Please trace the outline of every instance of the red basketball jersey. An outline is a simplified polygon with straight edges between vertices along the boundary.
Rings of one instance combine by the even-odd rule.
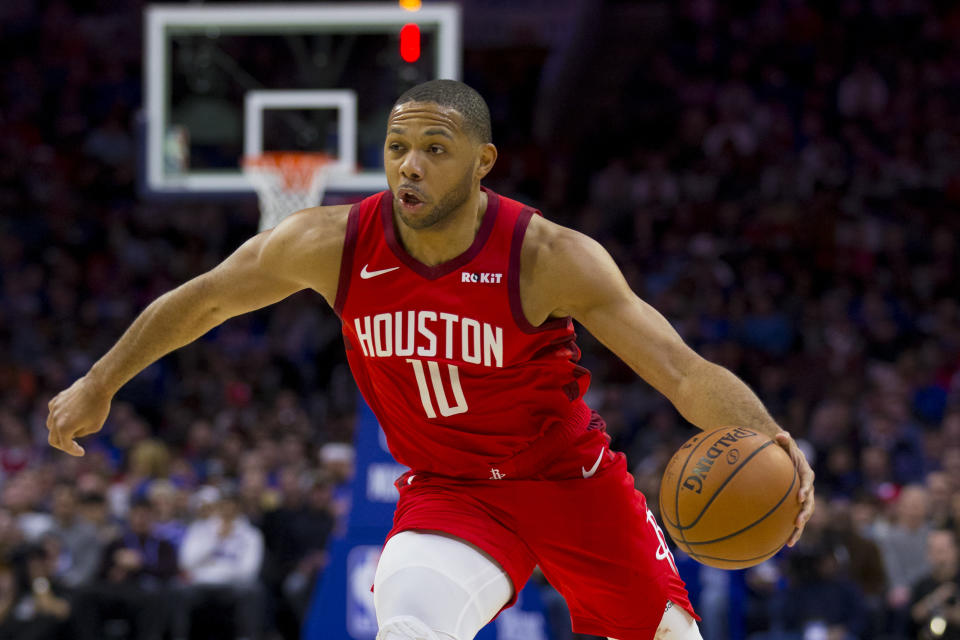
[[[415,471],[463,478],[516,479],[537,477],[554,455],[588,429],[591,412],[581,398],[589,385],[589,372],[576,364],[580,356],[571,318],[552,319],[535,328],[526,320],[521,307],[519,289],[520,253],[524,235],[534,209],[484,188],[488,202],[481,226],[469,250],[450,261],[430,268],[406,253],[394,228],[391,191],[372,195],[354,206],[349,215],[335,308],[342,321],[347,358],[360,390],[380,422],[393,457]]]

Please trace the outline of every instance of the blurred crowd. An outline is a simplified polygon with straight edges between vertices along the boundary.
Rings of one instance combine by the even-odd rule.
[[[205,638],[262,638],[266,629],[278,637],[297,638],[315,580],[326,564],[325,546],[345,508],[336,498],[339,474],[353,463],[349,450],[337,445],[323,456],[329,464],[283,466],[269,489],[246,482],[239,487],[211,476],[202,484],[191,485],[168,473],[169,448],[158,440],[144,440],[131,449],[133,473],[125,478],[75,466],[64,474],[36,465],[19,471],[4,483],[0,524],[0,637],[12,640],[76,639],[87,640],[134,638],[141,640]],[[265,474],[255,457],[248,457],[242,480]],[[71,482],[64,479],[71,472],[80,472]]]
[[[749,382],[779,422],[800,441],[817,473],[818,509],[800,545],[745,573],[713,571],[677,557],[703,618],[704,638],[815,639],[960,637],[957,533],[960,528],[960,214],[960,6],[947,0],[690,0],[658,3],[597,2],[601,24],[618,26],[581,49],[587,61],[617,60],[608,74],[573,68],[569,80],[582,89],[558,110],[557,129],[535,138],[536,58],[523,49],[513,70],[468,45],[463,76],[490,101],[501,159],[487,184],[599,239],[616,258],[636,292],[662,312],[695,349]],[[6,1],[0,10],[0,345],[0,638],[35,639],[81,636],[154,638],[159,628],[176,640],[205,632],[191,610],[220,607],[236,638],[295,637],[329,537],[348,512],[354,387],[344,364],[337,320],[314,295],[299,294],[273,308],[236,319],[143,372],[120,392],[103,432],[85,440],[86,457],[71,459],[46,447],[46,403],[104,352],[150,299],[214,265],[256,230],[255,201],[166,203],[137,197],[135,123],[141,100],[140,1]],[[583,362],[595,375],[588,401],[605,415],[616,448],[627,452],[639,486],[655,505],[661,471],[672,453],[693,432],[666,401],[584,333]],[[556,640],[572,637],[560,622]]]

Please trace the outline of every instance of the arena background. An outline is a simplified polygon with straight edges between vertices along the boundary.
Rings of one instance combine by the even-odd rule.
[[[960,525],[960,324],[958,273],[960,214],[960,5],[949,0],[519,1],[461,1],[462,77],[489,101],[500,158],[486,184],[600,240],[614,255],[636,292],[666,315],[693,348],[747,380],[781,424],[800,441],[817,473],[817,510],[798,546],[749,571],[707,570],[678,554],[677,560],[701,616],[704,639],[960,638],[954,532]],[[351,480],[369,482],[370,446],[352,447],[363,413],[345,363],[337,320],[315,295],[299,294],[266,310],[235,319],[148,369],[119,392],[104,430],[86,441],[87,456],[75,460],[46,446],[46,402],[105,352],[149,300],[212,266],[257,230],[258,204],[251,194],[157,196],[144,181],[144,2],[11,0],[0,4],[0,534],[0,638],[134,638],[138,630],[163,628],[176,600],[156,596],[178,580],[176,547],[211,511],[236,512],[242,561],[214,579],[249,586],[212,601],[199,599],[192,635],[231,638],[245,612],[266,638],[364,638],[362,602],[325,611],[324,581],[371,560],[343,553],[358,496]],[[663,465],[693,430],[666,401],[582,331],[583,362],[595,375],[588,401],[606,417],[614,447],[626,452],[640,489],[655,497]],[[536,581],[530,616],[488,631],[500,638],[572,638],[562,601],[546,584]],[[149,571],[123,566],[130,529],[152,531],[152,546],[138,550]],[[914,607],[941,582],[937,606]]]

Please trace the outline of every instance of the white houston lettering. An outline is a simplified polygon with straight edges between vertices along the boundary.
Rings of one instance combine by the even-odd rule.
[[[407,317],[405,324],[402,318],[403,312],[397,311],[395,314],[395,338],[394,342],[397,356],[404,357],[413,355],[414,351],[414,344],[415,320],[416,312],[408,311],[406,315]],[[403,332],[404,324],[406,325],[407,341],[407,345],[403,346]]]
[[[483,326],[483,346],[484,358],[483,362],[484,366],[491,366],[491,361],[494,361],[496,367],[502,367],[503,359],[503,331],[501,327],[497,327],[484,323]]]
[[[460,317],[456,315],[443,312],[440,315],[440,319],[446,323],[445,340],[445,356],[448,360],[453,358],[453,325]]]
[[[392,316],[388,313],[378,314],[373,317],[373,336],[376,356],[380,357],[387,357],[393,354],[393,341]]]
[[[438,358],[489,367],[503,368],[504,355],[504,332],[502,328],[475,319],[444,312],[404,310],[378,314],[354,319],[354,325],[360,348],[366,357],[386,358],[395,356],[404,358],[415,355],[421,358]]]
[[[418,322],[417,320],[418,335],[422,336],[426,338],[429,346],[425,346],[421,345],[417,347],[417,355],[424,357],[432,357],[437,355],[436,335],[426,327],[426,321],[436,322],[437,318],[436,312],[430,311],[422,311],[417,314]]]
[[[360,344],[365,356],[369,357],[374,354],[374,349],[371,334],[371,320],[370,316],[365,316],[363,319],[363,327],[361,328],[360,318],[355,318],[355,327]]]
[[[465,362],[473,364],[480,364],[481,360],[481,328],[478,321],[468,318],[464,318],[462,322],[462,337],[461,356]]]

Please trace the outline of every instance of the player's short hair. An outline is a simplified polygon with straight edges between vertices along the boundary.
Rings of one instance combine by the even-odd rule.
[[[405,92],[394,102],[394,107],[409,102],[432,102],[442,106],[454,109],[462,115],[466,131],[484,143],[492,142],[492,132],[490,112],[487,104],[481,95],[474,89],[462,82],[446,79],[438,79],[418,84]]]

